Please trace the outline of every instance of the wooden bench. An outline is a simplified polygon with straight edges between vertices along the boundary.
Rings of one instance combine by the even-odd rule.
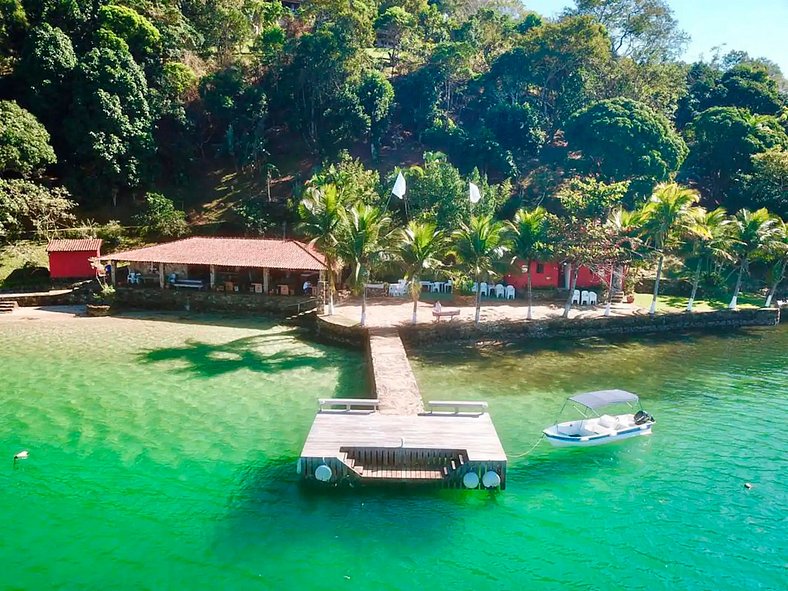
[[[176,288],[182,287],[186,288],[203,289],[205,283],[201,280],[177,279],[170,284]]]
[[[426,406],[429,412],[446,412],[450,410],[455,414],[462,412],[470,412],[481,413],[486,412],[488,405],[486,401],[428,401]]]
[[[335,410],[335,406],[343,407],[346,412],[354,409],[351,407],[361,407],[364,409],[376,411],[379,406],[379,399],[362,399],[340,398],[318,398],[319,407],[319,411],[328,410]]]
[[[460,314],[460,309],[455,309],[453,310],[443,310],[439,311],[433,310],[432,314],[435,319],[438,323],[442,317],[449,317],[451,321],[452,319]]]

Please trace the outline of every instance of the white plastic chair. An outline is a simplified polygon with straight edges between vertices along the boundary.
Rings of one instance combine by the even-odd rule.
[[[478,283],[474,282],[472,286],[472,293],[476,293],[478,289]]]
[[[571,304],[580,304],[581,294],[582,293],[578,290],[574,290],[572,295]]]
[[[486,282],[482,282],[479,286],[479,291],[481,296],[489,297],[489,292],[488,285]]]
[[[137,273],[130,271],[129,270],[127,280],[128,284],[134,284],[138,283],[138,278]]]
[[[451,293],[453,290],[453,282],[452,280],[448,280],[445,285],[445,292],[447,293]]]
[[[506,287],[501,284],[496,284],[495,289],[495,294],[496,298],[503,298],[505,295],[505,288]]]
[[[433,293],[440,293],[441,284],[438,282],[434,282],[431,284],[430,291]]]
[[[589,291],[589,304],[592,305],[596,305],[597,303],[597,296],[596,292]]]
[[[581,291],[581,296],[580,305],[588,305],[589,303],[589,292],[585,290]]]
[[[511,299],[515,299],[515,288],[513,285],[510,285],[506,286],[505,296],[507,300]]]

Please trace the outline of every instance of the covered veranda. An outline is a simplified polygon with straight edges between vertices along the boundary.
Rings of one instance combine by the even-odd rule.
[[[127,286],[131,288],[146,288],[202,290],[289,296],[289,295],[316,296],[320,285],[324,285],[326,268],[324,256],[310,245],[294,240],[281,240],[246,238],[220,238],[195,237],[106,255],[100,258],[107,266],[113,286]]]

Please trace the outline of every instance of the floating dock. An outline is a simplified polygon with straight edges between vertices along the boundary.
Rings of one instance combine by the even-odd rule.
[[[451,488],[505,488],[507,459],[485,404],[472,402],[431,402],[426,405],[430,411],[419,415],[397,415],[383,414],[377,411],[378,400],[323,399],[307,438],[298,463],[298,471],[304,480],[329,484],[382,484],[386,483],[437,484]],[[347,407],[342,410],[334,409],[338,405]]]

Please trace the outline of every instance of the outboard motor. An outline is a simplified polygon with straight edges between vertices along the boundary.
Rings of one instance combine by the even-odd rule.
[[[634,416],[634,420],[636,425],[641,425],[647,422],[654,422],[654,418],[645,411],[640,409]]]

